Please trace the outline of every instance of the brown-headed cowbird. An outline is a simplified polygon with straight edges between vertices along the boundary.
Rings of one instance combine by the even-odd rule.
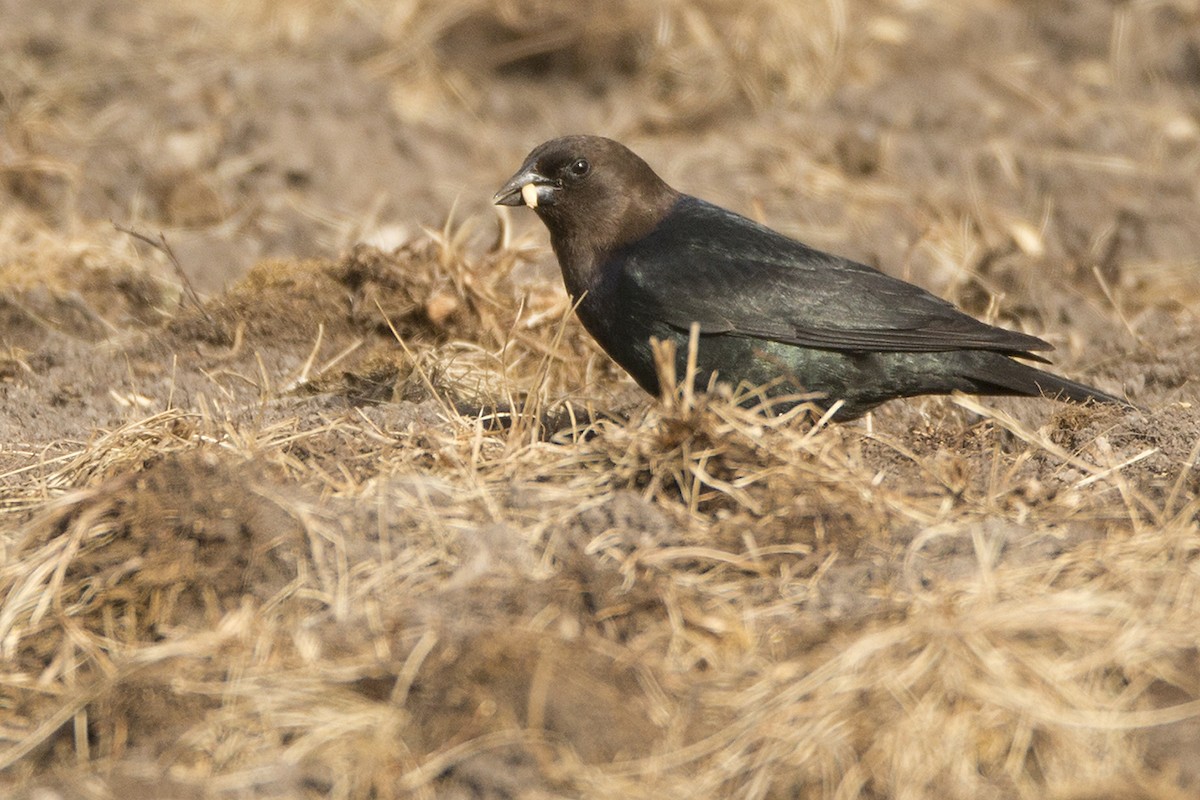
[[[639,157],[617,141],[595,136],[571,136],[550,140],[534,149],[514,176],[493,197],[497,205],[529,205],[547,226],[569,294],[585,327],[609,355],[647,391],[657,395],[659,388],[650,339],[674,340],[682,374],[691,325],[699,323],[697,388],[705,388],[711,375],[731,384],[770,385],[772,394],[819,393],[826,407],[841,400],[835,419],[853,419],[887,400],[923,394],[965,393],[1055,397],[1078,402],[1127,403],[1111,395],[1013,360],[1017,358],[1049,363],[1032,352],[1054,349],[1040,338],[982,323],[920,288],[859,263],[819,251],[746,218],[671,188]]]

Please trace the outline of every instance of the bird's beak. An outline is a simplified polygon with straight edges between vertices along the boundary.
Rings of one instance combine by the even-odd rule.
[[[521,170],[504,184],[502,188],[494,195],[493,202],[498,205],[517,206],[523,203],[533,209],[541,205],[552,205],[561,185],[557,182],[547,178],[530,167]]]

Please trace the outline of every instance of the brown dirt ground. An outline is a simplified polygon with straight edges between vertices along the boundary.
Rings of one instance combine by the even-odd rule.
[[[1200,4],[1005,0],[662,0],[587,6],[555,0],[367,2],[263,0],[239,4],[0,0],[0,790],[17,798],[548,798],[553,797],[946,798],[1189,798],[1200,790],[1200,173]],[[583,130],[626,140],[676,185],[930,288],[977,315],[1049,338],[1059,371],[1132,398],[1140,414],[1015,400],[925,399],[890,404],[862,423],[828,428],[745,410],[722,396],[659,403],[640,394],[573,321],[542,231],[525,212],[496,216],[489,195],[536,142]],[[166,241],[178,261],[114,228],[110,220]]]

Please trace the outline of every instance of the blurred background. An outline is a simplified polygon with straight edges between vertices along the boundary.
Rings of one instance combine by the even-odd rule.
[[[978,313],[1003,313],[1077,316],[1076,303],[1106,312],[1116,291],[1128,312],[1193,300],[1200,238],[1196,175],[1200,175],[1200,2],[1120,2],[1065,0],[620,0],[592,4],[553,0],[257,0],[235,3],[86,0],[0,1],[0,266],[32,280],[111,259],[162,259],[134,248],[108,221],[165,234],[201,292],[216,292],[264,256],[331,256],[362,240],[393,248],[426,227],[470,219],[480,239],[495,235],[489,196],[534,145],[551,136],[587,131],[620,138],[649,160],[668,181],[807,240],[912,279]],[[1019,308],[1046,272],[1068,308]],[[517,228],[532,228],[532,214],[516,212]]]

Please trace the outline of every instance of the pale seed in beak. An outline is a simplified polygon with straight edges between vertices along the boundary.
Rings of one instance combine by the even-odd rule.
[[[521,187],[521,196],[527,206],[532,209],[536,208],[538,204],[537,187],[532,183],[527,183]]]

